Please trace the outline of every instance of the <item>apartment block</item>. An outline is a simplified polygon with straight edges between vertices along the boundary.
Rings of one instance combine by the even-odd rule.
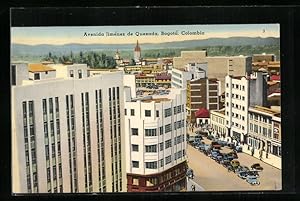
[[[179,191],[186,188],[186,134],[186,115],[185,111],[186,99],[186,94],[184,89],[172,89],[164,95],[142,96],[138,98],[132,98],[129,86],[125,90],[125,122],[126,146],[127,166],[126,164],[127,176],[128,192],[145,192],[158,191],[162,192]]]

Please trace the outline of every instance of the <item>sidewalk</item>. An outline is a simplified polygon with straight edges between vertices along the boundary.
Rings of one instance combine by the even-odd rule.
[[[265,151],[263,151],[263,156],[261,161],[272,166],[281,170],[282,169],[281,162],[281,158],[273,155],[271,154],[268,155],[268,158],[265,157],[266,155]],[[251,155],[251,149],[248,150],[248,145],[242,145],[242,151],[247,154],[250,155]],[[253,157],[255,157],[255,158],[259,159],[259,152],[257,149],[254,153]]]
[[[187,177],[187,191],[192,191],[192,190],[191,186],[194,185],[195,185],[195,191],[204,191],[204,188],[198,184],[194,181],[192,180],[194,179],[188,179]]]

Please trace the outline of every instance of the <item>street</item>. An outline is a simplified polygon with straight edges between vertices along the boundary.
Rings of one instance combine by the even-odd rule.
[[[256,186],[251,185],[244,180],[240,178],[233,172],[228,172],[228,170],[221,165],[216,162],[212,159],[191,146],[187,145],[188,166],[194,170],[194,181],[202,187],[207,191],[232,191],[271,190],[281,190],[281,170],[280,170],[262,162],[262,161],[244,153],[238,153],[238,159],[242,165],[250,166],[255,163],[259,163],[265,169],[259,173],[260,177],[257,179],[260,181],[260,185]],[[232,151],[228,148],[222,147],[222,152],[227,152]],[[211,141],[206,139],[203,142],[208,143]]]

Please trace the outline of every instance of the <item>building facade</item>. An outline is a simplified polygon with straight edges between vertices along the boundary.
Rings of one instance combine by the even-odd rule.
[[[223,110],[214,110],[210,112],[210,122],[213,132],[214,135],[217,136],[222,139],[226,139],[227,136],[228,138],[227,131],[226,122],[225,109],[221,109]]]
[[[11,88],[12,98],[12,189],[13,193],[54,193],[58,192],[65,193],[88,192],[122,192],[127,191],[125,162],[124,131],[124,121],[122,117],[124,113],[122,72],[109,72],[104,75],[87,76],[87,64],[53,65],[44,65],[40,64],[30,65],[23,63],[12,63],[12,84]]]
[[[218,110],[220,101],[219,98],[221,85],[220,81],[214,78],[207,78],[206,74],[207,68],[207,63],[188,63],[184,69],[178,69],[172,68],[172,86],[178,88],[187,88],[187,116],[189,122],[196,122],[195,113],[199,108],[205,108],[209,110]]]
[[[247,77],[241,76],[240,77],[226,76],[225,81],[225,104],[226,126],[228,130],[227,132],[228,134],[229,140],[234,142],[239,143],[244,141],[245,135],[247,135],[248,129],[247,117],[248,113],[249,101],[249,82]]]
[[[227,75],[240,76],[250,74],[252,69],[252,61],[251,57],[241,55],[239,56],[213,56],[215,57],[207,56],[207,51],[182,51],[180,57],[173,57],[173,68],[181,68],[186,65],[190,63],[207,63],[207,77],[214,78],[218,79],[221,83],[221,94],[225,91],[224,83],[225,85],[225,76]]]
[[[259,157],[260,150],[262,154],[261,156],[265,159],[271,159],[275,160],[276,159],[281,161],[281,123],[280,112],[274,110],[269,108],[259,106],[249,107],[249,135],[247,141],[248,148],[254,151],[254,154]]]
[[[168,95],[164,95],[150,96],[136,99],[132,99],[129,94],[131,89],[127,88],[125,107],[125,127],[126,139],[127,173],[128,192],[163,191],[179,191],[186,188],[186,122],[185,113],[186,95],[184,90],[180,89],[172,89]]]
[[[260,72],[255,72],[248,76],[226,76],[225,81],[225,105],[226,125],[228,129],[228,133],[230,140],[238,144],[246,141],[245,137],[247,136],[248,128],[248,110],[249,106],[259,105],[264,107],[267,103],[267,82],[265,76]]]

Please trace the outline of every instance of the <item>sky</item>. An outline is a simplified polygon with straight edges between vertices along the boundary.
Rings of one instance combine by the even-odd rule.
[[[238,36],[259,37],[265,38],[268,37],[280,37],[279,24],[239,24],[235,25],[231,24],[226,25],[222,24],[223,25],[173,25],[131,26],[99,26],[57,27],[11,27],[11,42],[15,43],[31,45],[45,44],[60,45],[72,43],[89,44],[95,44],[99,43],[106,44],[129,44],[136,43],[137,39],[141,43],[155,43],[179,41],[190,40],[197,40],[211,38],[225,38]],[[107,36],[105,32],[124,34],[124,36]],[[142,36],[141,33],[154,33],[152,32],[159,34],[155,36],[152,35]],[[162,35],[162,32],[168,33],[177,32],[179,35]],[[202,34],[186,34],[189,32],[197,32]],[[96,34],[96,36],[92,36],[88,34]]]

